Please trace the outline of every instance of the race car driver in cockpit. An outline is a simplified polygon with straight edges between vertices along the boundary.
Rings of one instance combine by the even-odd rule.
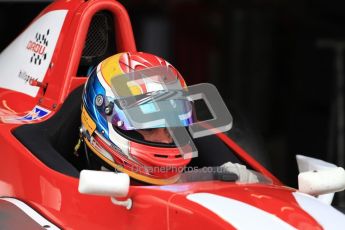
[[[151,54],[139,52],[132,53],[124,52],[110,57],[101,62],[91,73],[84,88],[82,99],[82,125],[80,130],[82,143],[84,141],[86,152],[86,157],[89,165],[95,165],[95,161],[99,162],[96,167],[124,172],[137,181],[149,184],[162,185],[175,183],[181,180],[181,175],[186,173],[186,168],[197,155],[197,149],[186,129],[198,122],[197,112],[193,103],[193,92],[199,90],[197,86],[193,88],[187,86],[182,76],[173,66],[163,59]],[[243,165],[228,162],[219,167],[224,171],[234,174],[238,181],[247,182],[257,182],[256,176]],[[202,134],[211,134],[214,130],[206,133],[204,128]]]

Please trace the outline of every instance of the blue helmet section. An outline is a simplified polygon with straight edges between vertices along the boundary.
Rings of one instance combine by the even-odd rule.
[[[102,95],[105,100],[106,96],[104,88],[99,81],[97,77],[97,71],[93,71],[93,72],[89,77],[84,90],[82,98],[84,106],[89,115],[93,120],[96,124],[96,130],[101,133],[103,133],[103,136],[108,139],[109,137],[108,125],[107,123],[106,116],[102,110],[96,106],[95,102],[97,94],[98,95]]]

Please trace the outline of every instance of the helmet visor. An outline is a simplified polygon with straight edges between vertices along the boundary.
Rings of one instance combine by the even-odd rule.
[[[186,89],[182,87],[183,82],[181,83],[176,74],[168,67],[161,66],[133,72],[111,78],[111,86],[115,97],[113,115],[111,119],[112,123],[120,128],[125,130],[157,128],[164,127],[176,127],[187,126],[193,123],[192,114],[192,104],[185,95]]]

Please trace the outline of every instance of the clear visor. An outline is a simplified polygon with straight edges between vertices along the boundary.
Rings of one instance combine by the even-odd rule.
[[[193,123],[193,109],[192,102],[188,100],[186,94],[187,90],[183,88],[180,81],[175,73],[168,67],[161,66],[133,72],[111,78],[111,87],[115,96],[113,114],[111,118],[111,122],[120,128],[125,130],[158,128],[165,127],[177,127],[188,126]]]

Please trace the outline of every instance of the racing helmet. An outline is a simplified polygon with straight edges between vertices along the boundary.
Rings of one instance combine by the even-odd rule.
[[[192,103],[185,99],[166,99],[167,93],[188,90],[185,82],[181,75],[173,66],[163,59],[151,54],[140,52],[123,52],[110,57],[101,62],[91,73],[85,85],[82,97],[81,134],[82,138],[93,154],[97,155],[102,162],[118,171],[126,173],[133,178],[142,182],[159,185],[170,184],[176,182],[185,167],[191,160],[183,157],[175,143],[164,143],[145,140],[138,130],[148,130],[171,127],[185,127],[193,123]],[[166,119],[161,118],[172,117],[168,123]]]

